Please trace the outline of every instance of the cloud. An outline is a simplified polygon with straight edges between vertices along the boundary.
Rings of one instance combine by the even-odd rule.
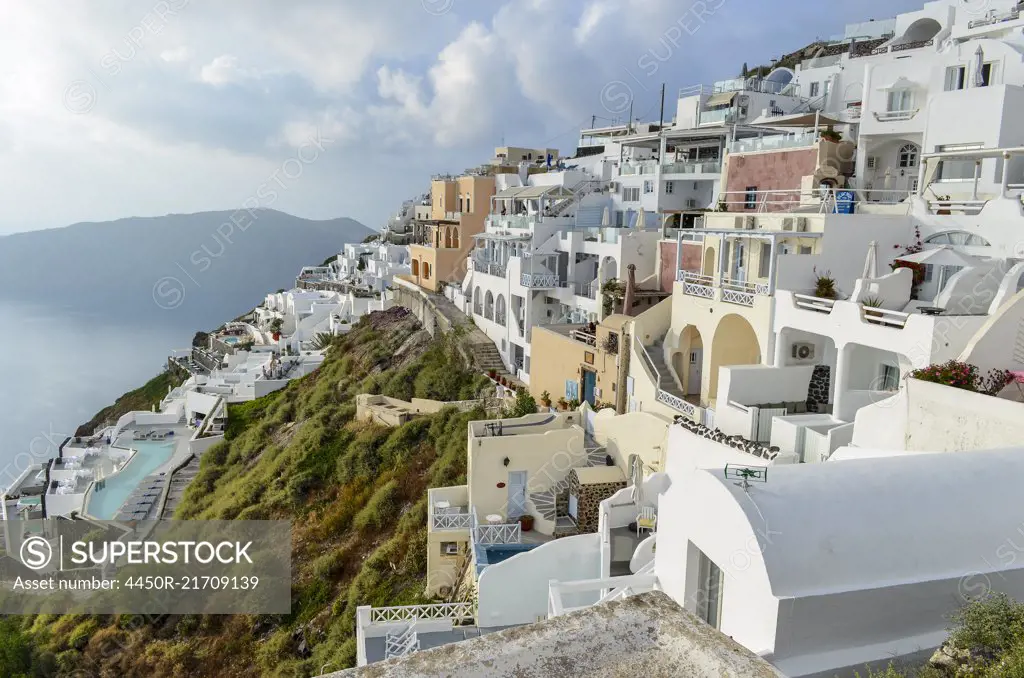
[[[254,70],[239,68],[237,56],[225,54],[217,57],[208,64],[204,65],[200,72],[200,78],[202,82],[215,86],[221,86],[234,83],[242,82],[246,80],[260,78],[259,73]]]
[[[187,46],[180,46],[172,49],[165,50],[160,53],[160,57],[163,61],[173,63],[189,61],[191,53]]]
[[[923,0],[863,0],[845,16],[805,13],[804,0],[727,0],[691,34],[673,35],[680,21],[693,23],[694,7],[671,0],[449,0],[426,9],[417,0],[226,0],[216,3],[168,0],[175,12],[158,17],[152,6],[117,0],[99,5],[82,0],[39,0],[31,3],[0,3],[0,60],[7,66],[0,82],[0,180],[11,197],[0,219],[0,232],[122,216],[233,207],[277,165],[314,133],[333,139],[328,151],[282,201],[281,208],[309,217],[350,215],[376,226],[404,198],[422,190],[432,172],[460,170],[486,159],[498,143],[573,148],[581,125],[625,114],[606,111],[599,96],[608,83],[622,81],[632,89],[634,115],[656,120],[661,84],[667,84],[669,118],[675,106],[670,93],[685,85],[733,76],[744,61],[752,65],[842,29],[842,23],[918,8]],[[655,73],[641,67],[640,59],[657,55]],[[702,0],[706,7],[723,0]]]

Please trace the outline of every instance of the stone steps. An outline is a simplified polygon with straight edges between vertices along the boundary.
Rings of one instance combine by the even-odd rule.
[[[530,494],[530,498],[537,510],[545,520],[555,521],[557,517],[557,510],[554,492],[551,490]]]
[[[659,379],[658,388],[664,391],[683,399],[684,395],[673,377],[673,370],[665,361],[663,357],[663,342],[659,341],[646,348],[647,352],[658,373]]]

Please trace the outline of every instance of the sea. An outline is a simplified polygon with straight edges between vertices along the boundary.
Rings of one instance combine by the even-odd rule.
[[[196,328],[151,318],[135,322],[116,313],[116,308],[104,313],[17,303],[0,299],[0,427],[0,487],[6,488],[29,466],[56,455],[60,442],[124,392],[134,389],[161,372],[172,349],[189,347]]]

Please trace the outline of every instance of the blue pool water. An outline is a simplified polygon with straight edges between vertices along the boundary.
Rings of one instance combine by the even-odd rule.
[[[86,510],[88,514],[97,519],[104,520],[112,520],[126,499],[145,477],[167,462],[173,454],[175,444],[171,442],[133,441],[129,445],[138,451],[124,468],[119,472],[106,478],[102,489],[93,488]]]
[[[535,543],[518,543],[514,544],[475,545],[477,577],[483,570],[487,565],[499,563],[521,553],[531,550],[541,544]]]
[[[239,341],[237,337],[231,336],[227,336],[229,337],[224,337],[222,340],[225,344],[232,345],[236,344]]]

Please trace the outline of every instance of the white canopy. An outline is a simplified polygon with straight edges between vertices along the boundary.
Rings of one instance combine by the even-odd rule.
[[[895,258],[899,261],[932,265],[969,267],[976,266],[978,262],[977,258],[958,252],[950,246],[945,245],[938,247],[924,250],[913,254],[903,255]]]

